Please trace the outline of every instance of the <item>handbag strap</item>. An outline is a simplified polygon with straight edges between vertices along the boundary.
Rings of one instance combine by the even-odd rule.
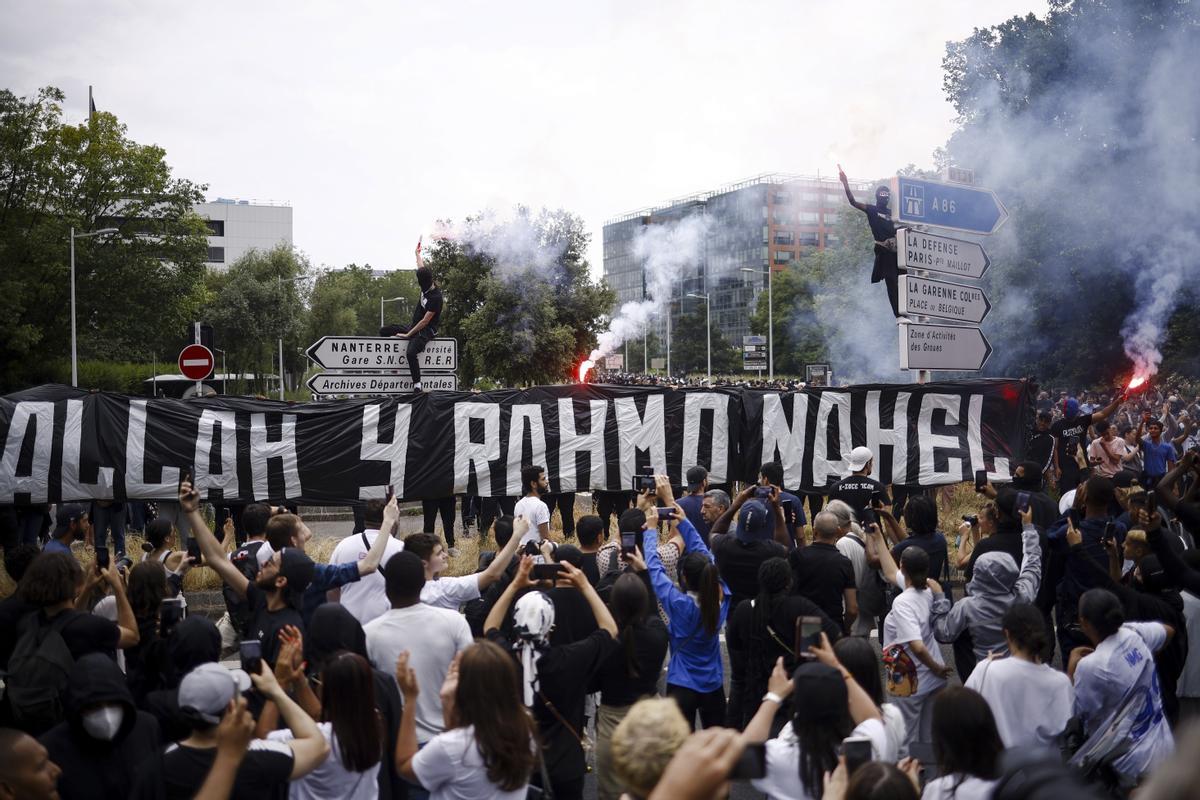
[[[582,748],[583,746],[583,741],[581,736],[577,733],[575,729],[561,714],[550,700],[545,695],[539,686],[537,693],[545,706],[555,717],[571,734]]]

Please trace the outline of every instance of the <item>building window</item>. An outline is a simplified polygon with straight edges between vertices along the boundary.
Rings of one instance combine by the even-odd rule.
[[[791,196],[786,193],[775,193],[773,199],[774,205],[785,205],[791,203]]]
[[[799,243],[804,246],[817,246],[819,243],[819,235],[815,232],[801,232],[799,235]]]
[[[819,214],[816,212],[799,212],[797,216],[800,223],[817,223],[819,220]]]
[[[831,234],[825,234],[825,247],[834,247],[838,245],[839,239],[837,235]]]
[[[839,219],[839,213],[826,211],[824,214],[824,221],[826,225],[838,223]]]
[[[208,251],[206,261],[210,263],[225,263],[225,247],[207,247]]]
[[[787,251],[777,251],[774,255],[774,264],[788,264],[792,259],[792,254]]]
[[[225,223],[223,220],[205,220],[205,223],[208,229],[208,236],[223,237],[225,234],[224,227]]]
[[[779,245],[790,246],[794,244],[794,234],[790,232],[776,232],[774,239],[774,244]]]

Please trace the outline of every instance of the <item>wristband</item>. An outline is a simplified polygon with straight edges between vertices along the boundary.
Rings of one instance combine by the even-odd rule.
[[[779,705],[783,705],[783,697],[776,693],[769,690],[762,698],[762,702],[771,701]]]

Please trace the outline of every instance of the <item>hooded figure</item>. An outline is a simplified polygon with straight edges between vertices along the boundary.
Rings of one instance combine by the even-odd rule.
[[[167,742],[177,741],[191,734],[191,724],[181,715],[178,704],[178,686],[183,677],[201,664],[219,661],[221,651],[221,636],[214,623],[205,617],[194,615],[186,618],[178,624],[167,642],[167,653],[170,671],[167,688],[148,693],[143,706],[156,718],[161,729],[163,740]]]
[[[513,633],[518,638],[517,651],[522,670],[523,703],[532,708],[535,694],[539,687],[537,666],[543,652],[549,645],[549,636],[554,626],[555,614],[554,604],[546,594],[540,591],[531,591],[521,596],[515,604],[513,614]]]
[[[1009,652],[1002,625],[1002,617],[1011,606],[1018,602],[1033,603],[1037,596],[1041,577],[1041,549],[1037,529],[1031,523],[1022,530],[1023,557],[1020,570],[1010,554],[999,551],[986,552],[976,560],[972,577],[966,586],[967,596],[953,605],[944,594],[935,594],[931,610],[931,620],[937,641],[952,642],[965,630],[970,630],[976,660],[986,659],[990,653],[1007,656]]]
[[[134,776],[140,764],[160,747],[159,726],[152,715],[137,710],[123,674],[112,659],[102,654],[88,654],[77,660],[70,673],[70,683],[65,698],[66,720],[40,737],[51,758],[62,770],[58,786],[61,796],[68,798],[123,800],[130,795]]]

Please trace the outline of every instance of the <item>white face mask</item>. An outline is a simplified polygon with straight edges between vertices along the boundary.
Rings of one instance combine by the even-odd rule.
[[[82,726],[87,733],[94,738],[105,741],[112,741],[120,729],[124,719],[125,709],[121,706],[105,706],[87,712],[82,715]]]

